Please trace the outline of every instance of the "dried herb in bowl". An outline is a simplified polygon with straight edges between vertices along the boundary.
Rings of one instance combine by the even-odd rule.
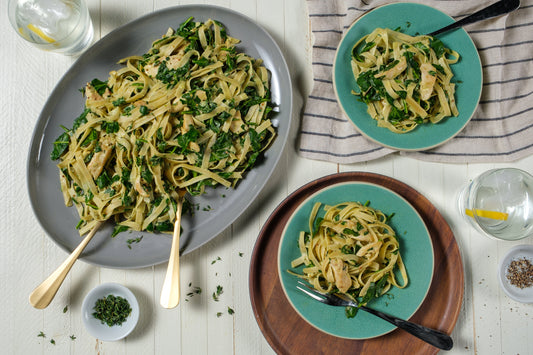
[[[128,300],[120,296],[115,296],[111,294],[97,300],[93,309],[93,317],[101,321],[102,324],[106,324],[110,327],[116,325],[122,325],[122,323],[126,321],[127,317],[131,314],[132,310]]]

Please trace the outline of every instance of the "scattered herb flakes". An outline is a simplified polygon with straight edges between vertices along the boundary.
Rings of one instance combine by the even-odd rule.
[[[132,309],[127,299],[117,296],[111,294],[109,295],[97,300],[94,307],[93,317],[101,321],[102,324],[107,324],[108,326],[121,325],[127,318],[131,313]]]
[[[218,317],[216,318],[220,318],[222,316],[222,312],[217,312],[216,316]]]
[[[233,315],[235,312],[232,308],[228,306],[228,314]]]
[[[51,344],[55,345],[56,343],[54,339],[51,339],[50,342]]]
[[[38,335],[36,336],[40,337],[45,338],[46,336],[43,331],[40,331]]]
[[[142,234],[140,237],[129,239],[126,241],[127,243],[128,248],[131,249],[132,249],[132,246],[130,246],[134,243],[138,244],[143,238]]]
[[[214,301],[218,302],[219,300],[220,295],[223,293],[223,287],[219,285],[218,284],[215,293],[214,291],[212,296]]]
[[[242,252],[240,252],[237,254],[241,257],[243,257],[244,253]]]
[[[207,205],[207,206],[203,208],[203,211],[207,212],[212,210],[212,207],[209,205]]]
[[[70,335],[70,339],[73,340],[77,339],[75,335]]]
[[[217,261],[221,261],[222,259],[219,257],[216,258],[216,259],[211,262],[211,264],[215,264]]]
[[[68,305],[63,308],[63,313],[66,313],[68,310]]]
[[[187,301],[189,300],[187,299],[192,297],[196,294],[201,294],[202,290],[201,288],[196,286],[194,287],[192,287],[192,285],[192,283],[189,283],[189,288],[193,288],[187,293],[187,297],[189,297],[185,300]]]

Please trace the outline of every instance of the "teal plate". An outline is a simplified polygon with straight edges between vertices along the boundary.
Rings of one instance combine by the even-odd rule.
[[[449,117],[436,124],[426,124],[418,126],[415,130],[404,134],[393,133],[386,128],[377,126],[377,122],[367,112],[367,105],[360,101],[352,94],[352,90],[359,91],[351,67],[351,53],[353,45],[361,38],[379,27],[394,29],[400,27],[403,33],[413,35],[429,33],[453,22],[453,18],[436,9],[426,5],[411,3],[394,3],[375,8],[368,12],[355,21],[345,34],[338,47],[334,61],[333,72],[333,83],[338,101],[345,114],[362,134],[371,140],[383,146],[399,150],[414,151],[431,149],[448,141],[460,132],[470,120],[476,109],[480,98],[482,86],[482,71],[480,58],[474,43],[464,29],[459,29],[436,36],[443,42],[445,46],[458,52],[461,60],[451,66],[454,76],[453,80],[457,83],[455,97],[459,113],[457,117]]]
[[[291,268],[291,261],[300,256],[297,242],[300,231],[308,231],[308,219],[314,204],[318,202],[329,205],[349,201],[357,201],[363,203],[370,200],[370,206],[388,215],[394,213],[390,223],[399,239],[402,258],[405,264],[409,280],[407,287],[403,289],[394,287],[381,297],[370,302],[367,306],[404,319],[409,319],[417,310],[425,299],[433,277],[434,262],[433,245],[428,231],[420,215],[404,198],[392,191],[381,186],[369,183],[350,182],[332,185],[317,192],[302,203],[290,218],[281,237],[278,256],[278,272],[284,293],[292,306],[300,316],[317,329],[334,336],[350,339],[367,339],[383,335],[397,328],[386,321],[360,310],[354,318],[346,318],[344,307],[333,307],[320,303],[296,289],[298,278],[287,271],[288,269],[300,274],[303,267]]]

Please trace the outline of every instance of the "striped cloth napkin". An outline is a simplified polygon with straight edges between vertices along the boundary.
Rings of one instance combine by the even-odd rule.
[[[509,162],[533,153],[533,35],[533,0],[521,0],[521,7],[510,14],[469,25],[465,27],[478,49],[482,64],[484,81],[479,106],[469,124],[454,138],[442,145],[427,151],[415,152],[400,152],[400,154],[428,161],[457,163],[474,162]],[[356,19],[367,11],[389,2],[385,0],[307,0],[313,40],[312,56],[313,78],[313,88],[305,104],[300,132],[299,151],[300,155],[307,158],[345,164],[371,160],[396,152],[390,149],[382,147],[362,136],[344,115],[337,102],[332,84],[332,65],[337,47],[344,33]],[[424,0],[419,2],[436,8],[458,20],[494,2],[463,0]]]

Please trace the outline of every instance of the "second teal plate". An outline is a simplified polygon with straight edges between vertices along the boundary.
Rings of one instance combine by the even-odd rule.
[[[334,86],[338,102],[346,115],[363,135],[373,141],[383,146],[399,150],[410,151],[426,150],[445,143],[459,133],[470,120],[476,109],[480,99],[482,84],[482,71],[480,59],[475,45],[464,29],[455,30],[437,36],[446,46],[458,52],[461,59],[455,64],[451,66],[456,84],[456,101],[459,113],[459,117],[449,117],[436,124],[426,124],[418,126],[415,130],[404,134],[393,133],[386,128],[377,126],[377,122],[367,113],[367,105],[360,101],[351,92],[358,89],[351,67],[351,53],[353,45],[361,38],[379,27],[394,29],[400,27],[404,33],[411,35],[429,33],[453,22],[453,18],[430,6],[414,3],[391,3],[377,8],[364,14],[348,29],[340,43],[334,60],[333,75]]]
[[[318,302],[296,289],[298,278],[287,272],[291,267],[291,261],[300,256],[297,242],[300,231],[308,231],[309,216],[315,202],[331,205],[347,201],[370,202],[370,206],[388,215],[395,213],[390,222],[400,242],[400,251],[408,273],[409,283],[405,289],[399,289],[394,287],[381,297],[370,302],[368,306],[404,319],[410,318],[422,304],[429,289],[433,275],[434,263],[433,247],[429,233],[420,215],[404,198],[392,191],[378,185],[360,182],[341,183],[324,188],[308,198],[295,211],[289,220],[280,241],[278,259],[278,272],[285,295],[298,314],[309,323],[323,332],[342,338],[355,339],[367,339],[385,334],[395,329],[390,323],[362,311],[358,312],[355,318],[347,318],[343,307],[333,307]],[[302,266],[291,270],[301,273]]]

